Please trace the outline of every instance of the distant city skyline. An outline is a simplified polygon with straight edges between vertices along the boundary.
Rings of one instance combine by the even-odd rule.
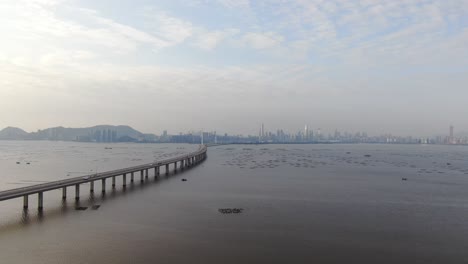
[[[303,123],[293,127],[280,126],[274,126],[267,123],[256,122],[250,126],[244,125],[247,129],[234,129],[232,130],[216,126],[201,128],[202,127],[190,128],[191,127],[178,129],[159,126],[151,127],[147,125],[140,126],[135,124],[118,123],[114,124],[108,122],[104,122],[105,125],[128,125],[141,131],[158,135],[165,132],[175,134],[193,131],[216,131],[223,133],[242,135],[258,135],[263,123],[264,129],[264,131],[276,131],[277,129],[281,129],[290,133],[295,133],[300,131],[304,131],[304,126],[307,126],[309,131],[314,131],[321,130],[321,132],[325,134],[334,133],[335,130],[342,131],[346,131],[351,133],[364,132],[374,135],[391,134],[397,136],[430,137],[441,135],[448,135],[449,133],[450,125],[457,129],[454,132],[455,135],[466,134],[468,135],[468,128],[462,129],[464,124],[458,125],[451,125],[451,123],[443,127],[439,127],[434,130],[426,130],[422,133],[411,132],[411,130],[401,129],[391,129],[387,131],[383,128],[367,129],[352,128],[348,129],[344,126],[333,126],[329,127],[323,126],[314,126],[309,123]],[[17,127],[23,129],[28,132],[35,132],[42,129],[52,127],[59,127],[59,126],[72,128],[96,126],[96,123],[85,123],[85,125],[71,125],[55,124],[48,126],[46,125],[39,127],[28,128],[27,126],[12,124],[8,124],[0,125],[0,129],[7,127]],[[408,134],[404,132],[408,130]]]
[[[464,132],[456,132],[455,128],[452,124],[448,128],[447,133],[435,134],[430,136],[416,135],[397,135],[389,132],[378,134],[373,134],[366,131],[351,131],[336,129],[330,132],[321,128],[312,129],[306,124],[302,130],[289,131],[282,128],[268,129],[263,122],[260,126],[257,134],[252,134],[232,133],[216,130],[197,130],[177,131],[171,132],[166,129],[159,133],[153,133],[146,131],[140,131],[128,125],[99,125],[87,127],[71,127],[57,126],[39,129],[35,131],[23,131],[22,128],[9,126],[0,130],[0,139],[16,139],[57,140],[91,142],[130,142],[134,141],[157,142],[190,143],[203,142],[204,137],[206,142],[213,143],[223,142],[250,143],[321,143],[393,143],[416,144],[468,144],[468,133]]]
[[[256,134],[262,122],[269,129],[282,128],[292,132],[308,124],[310,129],[322,128],[325,133],[335,130],[364,131],[374,134],[391,133],[396,135],[431,136],[435,134],[445,134],[448,126],[453,123],[458,131],[468,131],[467,83],[468,79],[468,2],[464,0],[410,0],[406,1],[370,0],[345,1],[299,0],[215,0],[193,1],[171,0],[122,0],[118,1],[62,0],[2,0],[0,6],[0,126],[18,126],[30,131],[58,125],[83,127],[98,124],[128,124],[141,130],[160,134],[165,128],[170,131],[221,130],[231,133]]]

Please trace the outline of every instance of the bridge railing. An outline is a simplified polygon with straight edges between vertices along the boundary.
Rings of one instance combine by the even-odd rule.
[[[198,150],[185,155],[158,161],[153,162],[131,167],[98,173],[80,176],[62,180],[53,181],[46,183],[39,184],[12,189],[3,191],[0,191],[0,196],[9,194],[14,193],[27,191],[33,189],[37,189],[43,187],[49,187],[52,185],[73,184],[76,181],[82,182],[85,177],[89,177],[88,181],[92,181],[104,178],[111,177],[115,175],[151,168],[168,164],[178,161],[184,160],[201,154],[206,152],[208,148],[204,145],[201,145]]]

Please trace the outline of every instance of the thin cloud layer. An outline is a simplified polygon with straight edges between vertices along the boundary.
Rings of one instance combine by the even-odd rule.
[[[0,126],[16,125],[31,130],[55,125],[82,126],[103,123],[128,124],[149,132],[201,129],[240,133],[256,133],[258,124],[263,122],[293,131],[307,122],[312,127],[332,130],[336,128],[417,135],[444,131],[450,123],[458,124],[458,128],[468,130],[468,126],[462,117],[468,114],[463,98],[468,97],[465,85],[468,80],[468,4],[462,0],[445,1],[427,0],[387,1],[382,0],[336,1],[192,1],[157,1],[149,5],[147,1],[121,1],[119,6],[83,1],[49,0],[0,2],[0,121]]]

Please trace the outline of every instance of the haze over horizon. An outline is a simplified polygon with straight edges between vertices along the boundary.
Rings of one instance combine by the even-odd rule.
[[[391,133],[398,135],[430,136],[447,132],[452,123],[458,131],[468,131],[466,99],[468,94],[468,1],[421,0],[387,1],[382,0],[280,1],[227,0],[169,1],[130,0],[120,1],[62,0],[7,0],[0,3],[0,128],[12,126],[31,131],[55,126],[82,127],[104,124],[127,125],[143,132],[160,134],[164,130],[176,132],[203,130],[256,135],[262,122],[271,131],[280,128],[295,132],[306,124],[312,129],[362,131],[374,134]]]

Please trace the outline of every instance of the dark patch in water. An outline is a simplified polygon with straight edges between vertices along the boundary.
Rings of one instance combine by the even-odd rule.
[[[223,214],[237,214],[242,213],[243,209],[241,208],[222,208],[218,209],[219,212]]]

